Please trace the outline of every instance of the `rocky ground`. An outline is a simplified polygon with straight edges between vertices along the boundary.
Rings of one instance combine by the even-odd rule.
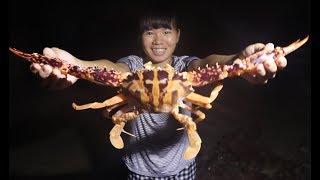
[[[311,167],[311,162],[309,158],[310,153],[307,148],[306,144],[301,144],[294,148],[284,157],[279,155],[271,150],[271,149],[261,142],[258,136],[252,136],[250,133],[243,130],[239,130],[224,136],[215,146],[208,148],[202,148],[204,149],[198,159],[198,172],[197,176],[199,180],[304,180],[309,178]]]

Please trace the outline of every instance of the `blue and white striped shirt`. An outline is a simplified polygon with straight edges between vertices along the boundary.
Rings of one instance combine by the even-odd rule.
[[[129,132],[133,133],[137,137],[129,137],[129,140],[125,142],[123,160],[129,170],[137,174],[155,177],[161,177],[175,175],[190,164],[195,159],[186,160],[183,158],[183,154],[188,144],[187,135],[185,131],[177,131],[176,129],[183,126],[169,113],[141,113],[137,119],[127,122],[128,126],[124,129],[130,128]],[[173,56],[172,66],[179,72],[185,71],[191,61],[198,59],[197,57],[191,56]],[[143,68],[143,58],[132,55],[120,59],[117,63],[123,63],[127,64],[131,72],[138,70]],[[190,112],[186,112],[190,114]]]

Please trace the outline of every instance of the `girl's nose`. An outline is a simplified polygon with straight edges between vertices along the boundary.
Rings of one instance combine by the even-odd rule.
[[[161,44],[162,43],[158,40],[154,40],[153,43],[155,45]]]
[[[161,44],[161,35],[157,34],[156,34],[153,41],[153,44]]]

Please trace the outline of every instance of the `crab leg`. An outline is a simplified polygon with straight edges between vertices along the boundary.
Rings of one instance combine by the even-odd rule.
[[[204,118],[205,120],[205,114],[201,111],[195,108],[193,108],[183,103],[182,102],[179,106],[182,108],[186,109],[190,111],[197,116],[197,120],[196,118],[195,123],[202,121]],[[177,129],[178,131],[181,130],[185,129],[185,127],[182,127]]]
[[[35,63],[46,64],[59,69],[61,73],[65,75],[69,74],[77,77],[78,78],[85,79],[99,84],[117,87],[119,86],[129,73],[126,73],[122,74],[112,69],[111,70],[106,68],[96,67],[92,67],[84,68],[77,65],[68,63],[61,59],[57,58],[49,58],[43,55],[36,53],[28,54],[30,53],[25,53],[14,48],[9,48],[10,51],[16,55],[25,59],[30,62]]]
[[[187,77],[189,82],[192,82],[192,86],[203,86],[216,81],[222,80],[228,77],[233,77],[242,75],[244,73],[252,73],[257,63],[261,63],[264,58],[260,58],[264,56],[269,56],[276,60],[279,56],[283,56],[287,55],[300,47],[308,41],[308,36],[302,40],[298,40],[285,47],[279,47],[273,48],[273,45],[269,44],[266,45],[265,48],[249,56],[244,59],[236,59],[232,65],[222,65],[216,64],[212,66],[207,66],[203,68],[199,68],[194,71],[188,72]]]
[[[122,149],[124,146],[124,144],[122,139],[120,135],[123,132],[131,136],[135,137],[136,136],[132,134],[128,132],[127,132],[123,129],[125,125],[125,123],[129,120],[137,119],[139,112],[135,110],[131,111],[129,111],[133,109],[131,109],[126,106],[118,111],[117,113],[112,116],[112,119],[115,124],[115,125],[112,129],[109,134],[109,139],[111,143],[114,147],[118,149]]]
[[[193,121],[197,122],[202,121],[204,118],[205,120],[205,114],[201,111],[195,108],[193,108],[183,103],[182,104],[181,102],[180,107],[186,109],[190,111],[197,116],[197,119]]]
[[[109,106],[112,106],[123,102],[126,101],[126,97],[122,94],[119,94],[115,96],[109,99],[108,99],[101,103],[97,102],[95,102],[87,104],[82,105],[78,105],[74,103],[72,105],[75,110],[82,110],[91,108],[92,109],[97,109]]]
[[[211,103],[215,100],[223,86],[222,84],[218,84],[213,90],[210,95],[210,97],[206,97],[198,94],[196,93],[191,93],[184,99],[187,101],[200,106],[205,108],[208,109],[212,108]]]
[[[109,107],[104,110],[103,109],[103,113],[104,117],[109,118],[109,119],[112,118],[111,112],[120,107],[121,106],[125,105],[125,103],[126,105],[128,100],[121,102],[117,104],[113,105]]]
[[[183,156],[186,160],[194,158],[198,153],[200,151],[201,145],[201,139],[196,130],[197,129],[196,126],[195,122],[192,121],[192,118],[186,115],[179,113],[179,108],[177,105],[177,107],[173,109],[171,113],[175,118],[176,119],[187,128],[187,131],[189,144],[186,150],[185,151]]]

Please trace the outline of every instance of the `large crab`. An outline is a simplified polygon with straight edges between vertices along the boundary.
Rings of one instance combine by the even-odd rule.
[[[201,139],[197,132],[196,122],[204,119],[206,115],[197,108],[200,107],[208,109],[212,107],[211,103],[214,101],[222,87],[222,83],[217,83],[210,96],[208,97],[195,93],[193,87],[203,86],[211,83],[216,82],[228,77],[234,77],[239,76],[244,73],[250,73],[253,69],[256,63],[259,63],[260,56],[267,55],[275,59],[279,56],[284,56],[295,50],[304,44],[309,39],[307,37],[301,41],[299,40],[285,47],[278,47],[271,51],[266,48],[244,59],[236,59],[232,65],[220,65],[208,66],[189,72],[177,72],[174,68],[169,65],[163,68],[154,68],[151,62],[145,64],[143,69],[130,73],[121,73],[111,69],[96,67],[82,68],[75,64],[67,64],[63,59],[49,58],[37,53],[25,53],[13,48],[8,48],[11,52],[31,62],[46,64],[56,67],[64,74],[68,74],[97,83],[102,84],[107,86],[120,87],[121,91],[115,96],[102,102],[95,102],[83,105],[72,104],[74,109],[81,110],[90,108],[95,109],[106,107],[109,112],[114,109],[121,106],[120,110],[111,116],[115,125],[109,133],[111,142],[113,146],[119,149],[123,148],[124,144],[120,135],[123,132],[128,134],[134,136],[123,129],[127,121],[137,118],[140,112],[147,110],[147,111],[171,113],[175,119],[185,126],[188,136],[189,144],[183,156],[186,159],[190,159],[196,156],[200,150],[201,144]],[[191,117],[183,114],[179,112],[179,108],[187,109],[196,115],[197,118],[194,122]],[[186,103],[188,102],[199,107],[194,108]]]

